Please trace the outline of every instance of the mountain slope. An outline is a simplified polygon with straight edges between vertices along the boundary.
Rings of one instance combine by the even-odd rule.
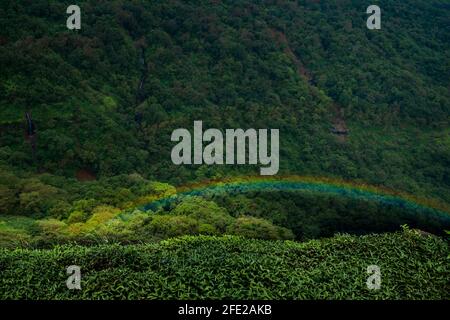
[[[0,60],[2,67],[0,92],[1,142],[0,159],[7,165],[21,169],[74,177],[80,169],[94,176],[109,176],[137,171],[156,178],[178,183],[195,179],[194,168],[176,167],[170,163],[170,132],[179,127],[191,128],[200,113],[206,126],[221,128],[280,128],[282,135],[281,173],[293,172],[356,178],[413,192],[433,193],[446,198],[449,183],[448,160],[449,145],[448,118],[450,104],[448,66],[449,56],[448,7],[438,1],[380,2],[383,12],[383,28],[378,31],[366,30],[365,1],[340,1],[335,4],[311,1],[265,1],[258,5],[248,1],[196,1],[188,3],[175,0],[162,2],[128,1],[81,1],[83,24],[79,33],[65,29],[65,4],[58,1],[26,1],[4,2],[0,6]],[[36,129],[35,152],[24,137],[25,112],[31,113]],[[333,125],[341,127],[344,120],[351,133],[345,144],[338,142],[330,131]],[[209,176],[222,172],[224,168],[208,168]],[[273,32],[283,35],[284,42],[274,41]],[[309,79],[298,72],[300,62]],[[424,137],[417,147],[417,136]]]

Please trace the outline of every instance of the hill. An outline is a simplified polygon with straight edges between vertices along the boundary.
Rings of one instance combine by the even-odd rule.
[[[448,7],[440,1],[421,0],[405,2],[379,1],[383,11],[383,28],[375,32],[366,28],[366,2],[345,0],[334,3],[314,1],[264,1],[257,5],[248,0],[230,1],[79,1],[83,19],[82,30],[68,31],[65,26],[67,2],[37,0],[0,3],[0,61],[2,66],[0,93],[0,159],[4,171],[42,172],[85,180],[136,172],[153,179],[178,184],[197,179],[241,173],[257,173],[257,166],[246,168],[189,167],[173,165],[170,160],[170,133],[178,127],[191,128],[194,120],[203,120],[205,127],[228,128],[279,128],[281,133],[281,174],[306,174],[357,179],[404,191],[442,198],[449,202],[450,138],[448,128],[450,97],[448,89],[449,34],[446,26],[450,16]],[[31,143],[25,129],[25,112],[31,114],[36,133]],[[343,141],[333,133],[346,129],[350,135]]]
[[[366,0],[319,1],[315,0],[159,0],[78,0],[82,16],[81,30],[66,29],[68,1],[44,0],[0,1],[0,298],[57,299],[181,298],[336,299],[449,299],[448,240],[441,238],[450,227],[450,28],[450,4],[443,0],[377,1],[382,10],[382,30],[367,30]],[[175,165],[171,160],[171,133],[178,128],[192,129],[196,119],[206,128],[231,129],[280,129],[280,170],[271,182],[258,180],[260,165]],[[64,288],[66,266],[78,263],[83,269],[83,290],[75,293]],[[372,264],[381,266],[383,283],[380,291],[366,290],[366,267]],[[421,230],[422,235],[411,231],[397,234],[402,225]]]

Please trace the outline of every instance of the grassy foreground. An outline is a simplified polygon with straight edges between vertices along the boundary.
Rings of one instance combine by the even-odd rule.
[[[60,246],[50,250],[0,249],[0,299],[203,299],[207,298],[252,299],[450,299],[449,247],[446,241],[433,236],[424,236],[415,231],[406,231],[390,234],[359,236],[338,235],[332,238],[299,243],[288,241],[274,241],[252,240],[229,236],[222,237],[190,236],[172,239],[152,244],[124,246],[118,245],[104,245],[93,247],[71,246]],[[67,278],[66,267],[70,265],[80,265],[82,275],[81,290],[67,290],[65,283]],[[377,264],[381,269],[381,290],[367,290],[367,266]]]

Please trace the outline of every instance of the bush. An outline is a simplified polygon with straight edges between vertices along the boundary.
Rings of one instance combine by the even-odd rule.
[[[270,241],[246,239],[233,236],[218,237],[198,236],[189,236],[167,240],[153,244],[125,246],[117,245],[105,245],[87,248],[82,246],[62,246],[49,250],[0,249],[1,276],[0,281],[0,299],[225,299],[445,299],[449,299],[448,281],[450,274],[448,261],[449,249],[445,240],[432,236],[422,236],[418,232],[407,230],[392,234],[360,236],[341,235],[328,239],[299,243],[288,241]],[[81,290],[68,290],[65,283],[67,278],[66,269],[69,265],[80,265],[82,275]],[[366,283],[368,275],[366,271],[369,265],[378,265],[381,270],[382,281],[380,290],[368,290]]]
[[[203,224],[207,224],[215,228],[212,231],[211,227],[209,231],[215,234],[221,234],[225,232],[227,227],[232,223],[234,219],[228,214],[227,210],[223,208],[218,206],[215,202],[206,200],[200,197],[187,197],[171,211],[172,214],[177,215],[184,215],[189,216],[197,220]]]
[[[247,216],[243,217],[239,217],[227,230],[227,233],[235,235],[242,236],[249,238],[272,240],[283,239],[285,240],[290,239],[294,239],[294,236],[292,232],[285,228],[279,227],[274,225],[270,222],[264,219]]]
[[[199,225],[198,221],[190,217],[183,216],[163,215],[156,215],[149,218],[147,223],[146,223],[139,229],[141,238],[144,239],[165,239],[170,237],[174,237],[182,235],[193,235],[199,233]]]
[[[71,212],[67,220],[67,222],[68,224],[85,222],[88,219],[89,215],[90,214],[83,211],[77,211],[79,210]]]

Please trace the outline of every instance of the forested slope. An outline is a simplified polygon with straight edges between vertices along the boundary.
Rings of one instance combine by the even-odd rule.
[[[362,1],[319,2],[315,1],[174,1],[79,1],[82,11],[83,22],[81,31],[68,31],[65,26],[67,4],[60,1],[25,1],[3,2],[0,6],[0,59],[2,66],[0,94],[1,136],[0,158],[3,164],[21,170],[44,172],[72,177],[80,170],[99,177],[136,172],[175,183],[228,172],[229,168],[190,168],[174,166],[170,161],[170,132],[179,127],[192,128],[193,120],[203,120],[205,127],[230,128],[279,128],[282,134],[281,173],[332,175],[374,183],[418,193],[434,193],[448,200],[449,162],[449,143],[448,120],[450,100],[448,87],[449,35],[446,23],[450,17],[448,6],[441,1],[381,1],[383,25],[380,31],[366,29],[366,3]],[[30,112],[37,130],[35,156],[24,134],[25,112]],[[330,131],[337,119],[341,117],[351,132],[346,143],[340,143]]]
[[[192,128],[193,120],[202,120],[205,128],[276,128],[280,130],[280,175],[323,177],[409,194],[445,209],[450,202],[449,60],[449,2],[436,0],[378,1],[382,11],[382,30],[366,29],[366,2],[361,0],[321,1],[205,1],[92,1],[77,1],[82,10],[82,28],[78,31],[66,30],[68,1],[1,1],[0,17],[0,244],[7,246],[41,247],[71,240],[89,244],[105,241],[128,243],[159,240],[182,235],[233,235],[271,239],[307,239],[331,236],[336,232],[360,234],[398,230],[403,223],[440,235],[448,226],[449,219],[409,211],[403,207],[327,194],[254,192],[226,197],[187,198],[150,212],[141,210],[143,206],[161,195],[175,195],[179,186],[189,182],[258,174],[258,166],[175,166],[170,159],[170,133],[179,127]],[[345,130],[345,136],[335,134]]]

